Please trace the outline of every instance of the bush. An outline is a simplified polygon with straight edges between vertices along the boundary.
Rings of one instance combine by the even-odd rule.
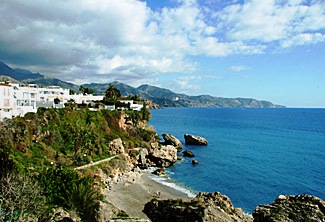
[[[0,179],[0,221],[22,221],[30,217],[35,219],[41,217],[45,212],[45,208],[46,200],[42,193],[39,183],[29,176],[17,173],[11,173]]]
[[[40,174],[39,178],[43,191],[44,191],[50,205],[54,207],[62,207],[66,210],[71,210],[79,213],[79,215],[83,221],[95,221],[96,213],[99,208],[99,201],[103,198],[99,191],[93,188],[93,179],[88,177],[80,177],[76,171],[60,168],[51,168]]]
[[[94,189],[86,183],[75,183],[60,197],[61,201],[61,206],[66,209],[72,211],[78,212],[80,217],[83,221],[96,221],[97,211],[98,211],[101,198],[101,193]]]

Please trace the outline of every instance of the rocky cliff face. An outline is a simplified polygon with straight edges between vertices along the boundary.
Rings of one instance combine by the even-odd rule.
[[[123,154],[125,153],[124,149],[125,149],[123,145],[123,141],[120,139],[122,138],[118,138],[113,140],[108,144],[108,149],[111,155]]]
[[[253,213],[254,221],[255,222],[275,221],[273,222],[282,221],[294,222],[299,221],[306,221],[321,222],[325,221],[325,201],[317,197],[312,196],[304,194],[295,196],[287,195],[281,195],[271,204],[259,205]]]
[[[234,208],[229,198],[223,195],[218,192],[214,193],[199,193],[195,198],[190,201],[174,200],[160,200],[154,199],[146,204],[144,208],[144,211],[151,220],[156,222],[175,221],[180,221],[178,222],[187,221],[221,221],[226,222],[230,221],[247,222],[254,221],[251,217],[244,215],[240,208]]]

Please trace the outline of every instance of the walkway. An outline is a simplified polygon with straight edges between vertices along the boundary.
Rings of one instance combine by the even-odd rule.
[[[94,166],[102,163],[105,162],[109,161],[116,157],[117,156],[114,156],[101,160],[91,163],[78,167],[74,168],[74,170],[79,170]]]

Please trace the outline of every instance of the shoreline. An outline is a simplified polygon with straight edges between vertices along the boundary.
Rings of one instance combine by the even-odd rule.
[[[190,191],[186,192],[186,188],[177,189],[178,187],[174,181],[168,179],[166,176],[156,176],[160,179],[167,180],[169,184],[174,184],[177,186],[174,188],[166,184],[159,182],[153,178],[157,177],[151,174],[151,172],[146,170],[141,172],[140,174],[132,175],[127,178],[123,178],[120,182],[114,184],[112,190],[105,190],[105,198],[110,202],[116,207],[126,212],[130,217],[135,218],[150,219],[142,211],[145,204],[154,198],[161,200],[170,199],[179,199],[188,200],[192,199],[194,194],[190,195]]]

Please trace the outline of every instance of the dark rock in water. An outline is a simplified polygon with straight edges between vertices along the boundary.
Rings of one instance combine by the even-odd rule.
[[[178,156],[177,155],[177,159],[178,161],[182,160],[182,157]]]
[[[192,160],[192,164],[195,165],[199,164],[198,163],[198,160]]]
[[[186,150],[182,152],[184,156],[188,157],[192,157],[190,158],[194,157],[195,157],[195,156],[192,151],[188,150]]]
[[[171,145],[177,148],[177,149],[181,149],[182,148],[182,144],[179,139],[177,139],[174,135],[170,134],[162,134],[163,139],[165,140],[164,144],[167,145]]]
[[[160,168],[158,169],[153,172],[153,173],[159,176],[162,175],[166,174],[165,173],[165,169],[164,168]]]
[[[154,199],[147,203],[144,208],[143,212],[153,221],[157,222],[176,221],[180,222],[191,221],[205,221],[209,222],[216,221],[223,221],[228,222],[232,221],[245,222],[252,222],[252,218],[243,214],[243,211],[239,208],[234,208],[230,200],[227,196],[222,195],[218,192],[214,193],[200,193],[193,199],[189,201],[179,199],[177,200],[160,200]]]
[[[254,222],[275,221],[286,221],[290,222],[303,221],[323,222],[325,219],[325,201],[317,197],[304,194],[295,196],[287,195],[281,195],[271,204],[260,205],[253,211]]]
[[[207,145],[208,143],[208,141],[204,138],[199,136],[195,136],[190,134],[184,134],[185,143],[188,145]]]

